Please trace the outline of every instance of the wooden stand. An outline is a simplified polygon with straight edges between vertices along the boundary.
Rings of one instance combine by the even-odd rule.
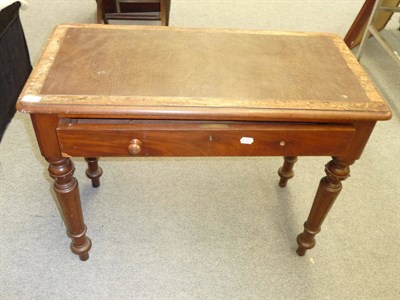
[[[103,23],[108,24],[110,20],[153,21],[160,21],[162,26],[168,26],[169,22],[170,0],[100,0],[96,0],[97,4],[97,23]]]
[[[375,3],[378,0],[366,0],[360,11],[357,16],[346,35],[344,41],[349,48],[352,49],[360,44]],[[373,24],[377,29],[379,31],[383,29],[391,18],[394,13],[388,12],[382,12],[378,17]],[[400,1],[396,0],[385,0],[384,3],[385,5],[394,7],[398,5]]]

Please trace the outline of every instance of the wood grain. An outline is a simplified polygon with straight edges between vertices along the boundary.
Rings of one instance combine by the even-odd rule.
[[[74,156],[131,156],[127,148],[134,138],[142,142],[140,156],[246,156],[279,155],[291,156],[298,155],[344,155],[355,134],[355,130],[351,126],[345,125],[288,124],[282,123],[241,123],[233,122],[229,123],[169,122],[162,121],[152,122],[138,122],[111,120],[107,123],[102,120],[89,120],[85,122],[72,122],[60,123],[57,129],[61,150],[65,157]],[[253,139],[253,144],[243,144],[240,140],[244,137]]]

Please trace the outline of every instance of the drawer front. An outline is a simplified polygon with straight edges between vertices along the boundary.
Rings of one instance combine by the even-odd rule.
[[[290,156],[305,155],[341,155],[345,153],[355,134],[355,130],[352,126],[340,125],[274,123],[209,123],[158,121],[144,121],[140,122],[112,120],[64,120],[58,125],[57,132],[61,149],[64,156],[180,156],[249,156],[280,155]]]

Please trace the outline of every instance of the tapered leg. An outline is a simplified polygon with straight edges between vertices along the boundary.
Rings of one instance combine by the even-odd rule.
[[[102,174],[102,167],[101,169],[98,165],[98,159],[100,158],[94,157],[89,157],[84,159],[88,162],[88,168],[86,171],[86,173],[87,177],[91,179],[93,188],[94,187],[99,187],[100,185],[100,178]]]
[[[74,170],[74,166],[72,162],[69,158],[63,158],[58,160],[46,159],[50,164],[48,169],[51,177],[55,180],[53,186],[54,190],[56,194],[67,230],[68,236],[72,239],[71,246],[71,251],[79,256],[82,261],[88,260],[89,256],[88,252],[91,247],[91,241],[86,235],[86,227],[84,223],[77,180],[73,176]]]
[[[279,186],[282,187],[286,187],[287,183],[287,181],[293,177],[294,175],[293,167],[294,165],[297,161],[297,157],[295,156],[291,157],[287,156],[288,157],[284,157],[284,163],[282,167],[280,169],[279,167],[278,173],[280,177]]]
[[[102,4],[102,0],[96,0],[97,7],[96,14],[96,21],[98,24],[102,24],[103,15]]]
[[[338,158],[335,157],[326,165],[325,170],[326,176],[321,179],[310,213],[307,220],[304,225],[304,232],[298,235],[297,240],[298,245],[297,254],[301,256],[305,255],[305,252],[315,246],[315,235],[320,232],[321,226],[334,202],[342,188],[341,181],[345,180],[350,175],[350,170],[349,166],[355,161],[345,161]]]
[[[161,26],[167,26],[166,13],[166,0],[160,0],[160,16]]]

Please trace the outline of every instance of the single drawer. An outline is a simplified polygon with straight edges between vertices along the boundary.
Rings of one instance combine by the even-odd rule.
[[[64,156],[144,156],[247,156],[282,155],[286,156],[309,155],[324,155],[339,156],[345,153],[355,134],[355,129],[349,125],[293,123],[263,122],[200,122],[178,121],[147,121],[91,119],[62,119],[57,128],[59,143]]]

